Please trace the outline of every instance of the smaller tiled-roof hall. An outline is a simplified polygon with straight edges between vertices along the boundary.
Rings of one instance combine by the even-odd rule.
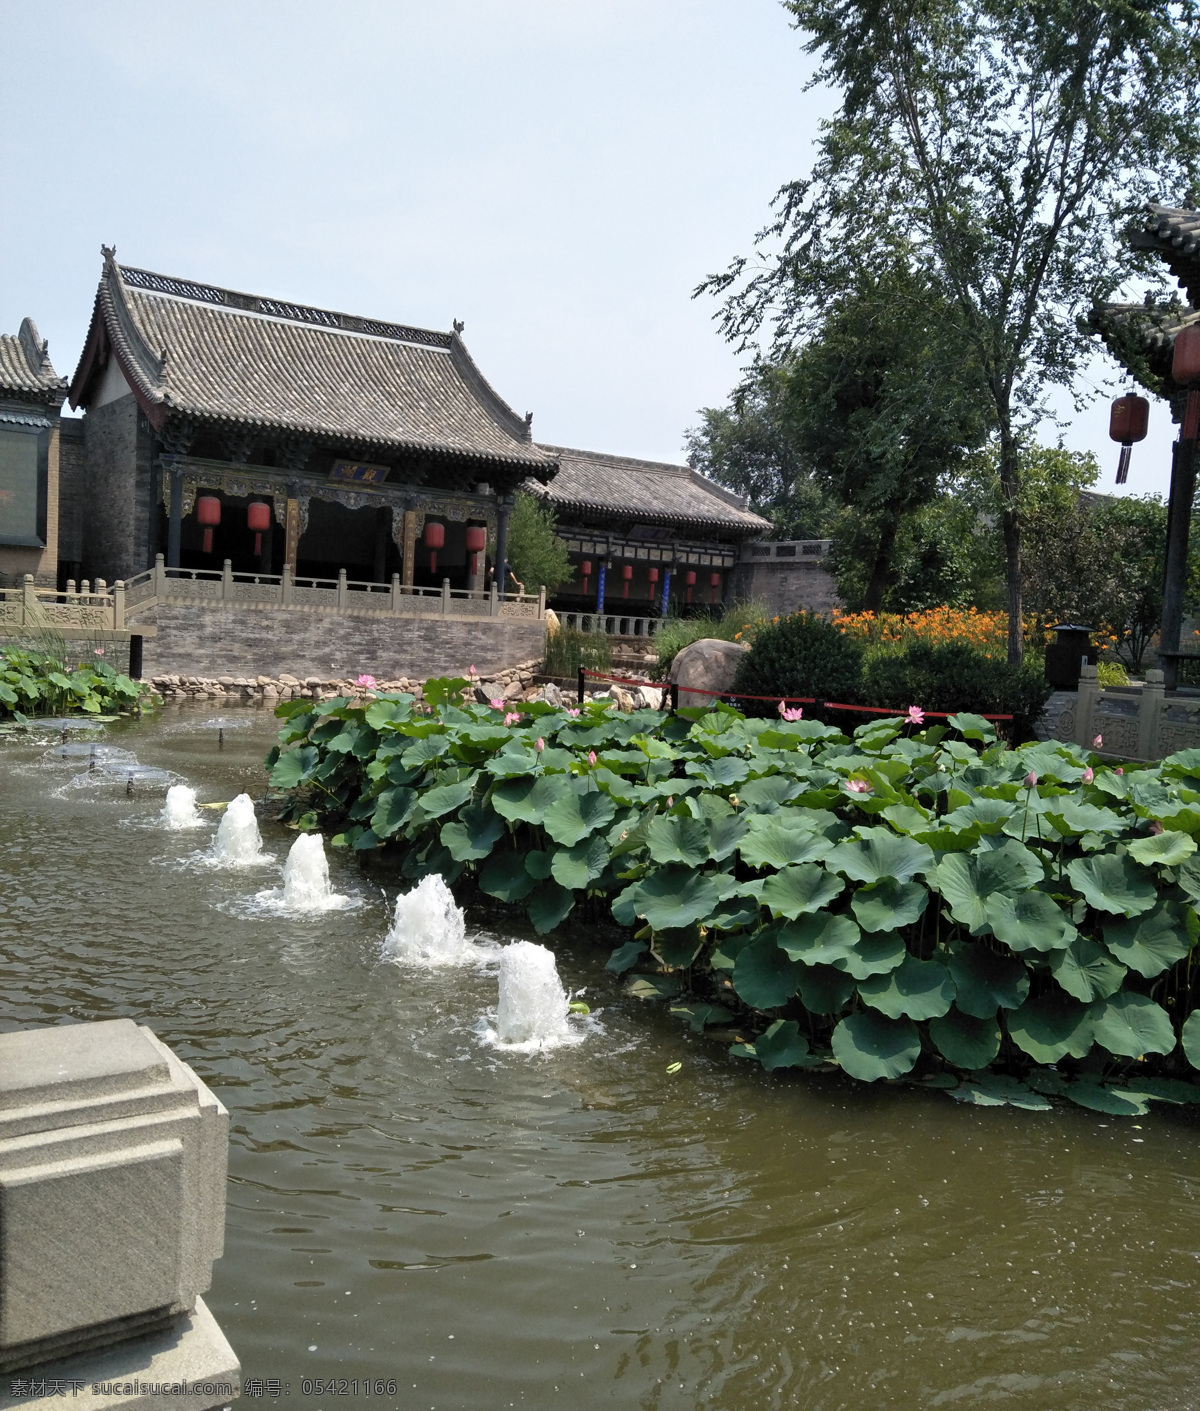
[[[427,519],[444,523],[446,534],[437,567],[453,576],[466,573],[465,528],[474,521],[495,531],[506,501],[527,478],[541,484],[556,472],[556,461],[531,440],[531,416],[519,416],[491,387],[465,349],[458,323],[447,333],[351,315],[119,265],[114,250],[106,248],[91,326],[70,390],[71,402],[87,409],[88,560],[90,571],[110,579],[135,575],[165,551],[169,563],[210,567],[228,556],[236,570],[250,569],[246,507],[256,497],[270,501],[278,533],[266,535],[262,571],[337,573],[384,581],[395,571],[410,583],[432,573],[419,537]],[[207,563],[195,507],[198,497],[221,506]]]
[[[40,586],[54,586],[57,572],[59,413],[68,388],[51,363],[47,346],[31,318],[24,318],[16,335],[0,334],[0,585],[17,584],[30,573]]]

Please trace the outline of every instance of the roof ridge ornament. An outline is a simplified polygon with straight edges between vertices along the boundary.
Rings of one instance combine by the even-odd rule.
[[[452,319],[452,326],[454,335],[461,336],[465,328],[465,322],[457,319]]]

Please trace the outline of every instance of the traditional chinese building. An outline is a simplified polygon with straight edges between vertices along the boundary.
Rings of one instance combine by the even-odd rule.
[[[71,406],[85,408],[84,559],[87,573],[110,580],[133,578],[164,554],[168,568],[218,568],[228,559],[235,573],[289,574],[385,583],[396,573],[404,585],[451,583],[454,588],[479,587],[484,556],[468,551],[468,530],[483,529],[503,556],[508,509],[518,485],[552,478],[558,462],[531,439],[531,418],[516,415],[485,380],[461,341],[461,324],[449,332],[430,331],[266,298],[121,266],[107,248],[91,326],[70,390]]]
[[[25,318],[16,335],[0,335],[0,587],[19,584],[28,573],[42,587],[56,587],[59,527],[60,410],[68,389],[50,362],[47,346],[31,319]]]

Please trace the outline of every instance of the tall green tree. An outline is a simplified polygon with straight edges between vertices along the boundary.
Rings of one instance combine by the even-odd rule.
[[[510,519],[506,549],[510,572],[525,592],[536,593],[543,587],[550,594],[573,573],[566,544],[557,535],[553,509],[526,492],[518,492]]]
[[[814,80],[838,94],[838,109],[823,126],[811,175],[780,190],[772,223],[758,236],[765,256],[752,266],[744,257],[699,287],[725,296],[720,318],[727,337],[747,343],[769,326],[776,349],[788,349],[819,324],[830,301],[854,286],[862,271],[892,267],[898,258],[924,274],[953,308],[983,372],[997,430],[1011,661],[1022,657],[1020,447],[1024,429],[1050,383],[1071,386],[1091,349],[1078,315],[1126,282],[1135,260],[1118,240],[1121,224],[1147,197],[1191,189],[1200,169],[1200,107],[1194,97],[1200,62],[1199,0],[801,0],[783,0],[820,63]]]

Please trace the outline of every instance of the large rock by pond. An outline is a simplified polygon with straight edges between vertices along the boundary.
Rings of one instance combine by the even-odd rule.
[[[701,639],[683,648],[673,659],[668,678],[674,684],[692,689],[680,691],[679,706],[709,706],[717,697],[704,692],[730,692],[742,658],[748,648],[742,644],[720,639]]]

